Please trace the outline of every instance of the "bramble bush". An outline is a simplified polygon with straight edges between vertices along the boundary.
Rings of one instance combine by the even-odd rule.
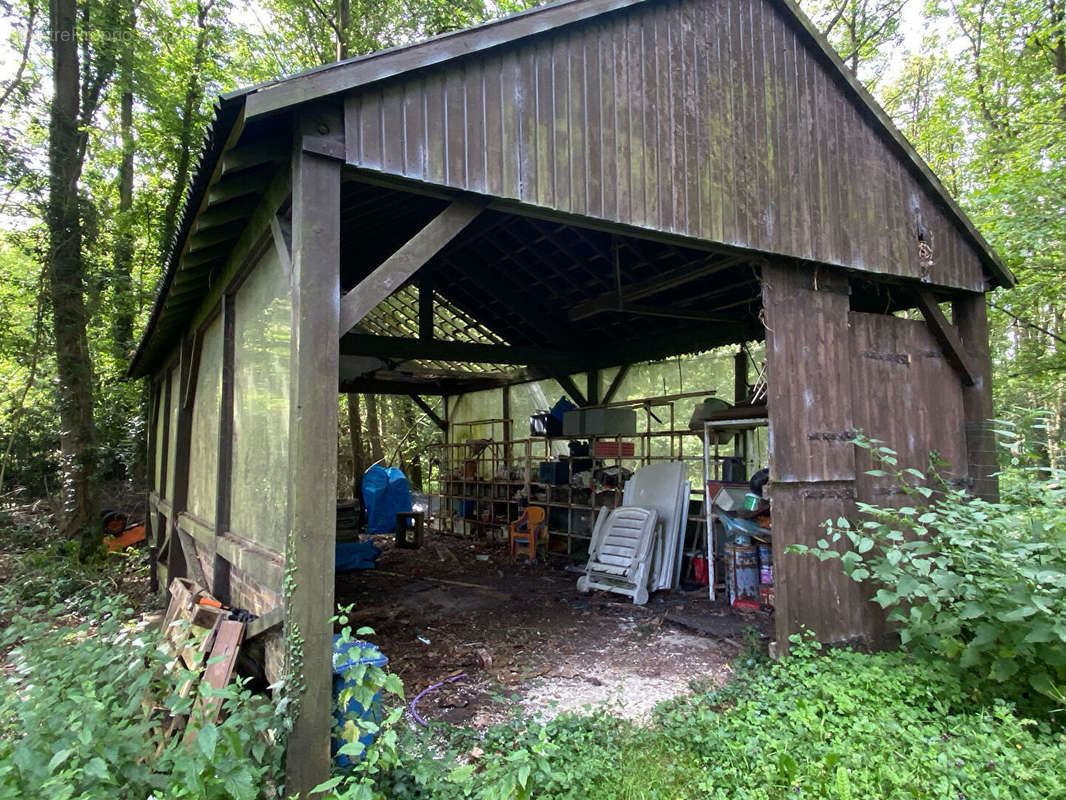
[[[136,617],[131,609],[108,598],[97,597],[91,616],[73,625],[68,607],[24,607],[13,612],[11,625],[0,635],[0,645],[11,668],[0,686],[0,798],[119,798],[168,800],[182,798],[252,800],[262,795],[264,785],[278,777],[280,751],[269,734],[279,724],[272,705],[236,684],[211,694],[222,699],[223,722],[201,724],[193,745],[184,744],[181,735],[164,741],[159,729],[155,703],[173,713],[188,713],[197,696],[182,697],[177,689],[191,674],[165,670],[168,658],[156,631],[128,621]]]
[[[905,649],[950,660],[970,675],[978,689],[990,679],[997,685],[992,691],[1028,703],[1037,699],[1032,692],[1060,707],[1066,703],[1066,474],[1029,463],[1024,436],[1005,423],[999,433],[1005,438],[1010,463],[1001,475],[1002,502],[990,503],[950,487],[933,472],[929,478],[917,469],[898,470],[896,454],[876,440],[862,438],[856,443],[870,452],[879,467],[869,474],[894,477],[914,501],[897,509],[859,502],[860,520],[827,522],[827,535],[813,547],[793,546],[792,551],[811,554],[823,560],[839,559],[849,578],[878,587],[873,599],[886,609]],[[845,537],[852,547],[841,554],[833,546]]]

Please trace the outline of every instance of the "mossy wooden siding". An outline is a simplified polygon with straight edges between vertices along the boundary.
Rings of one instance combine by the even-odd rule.
[[[345,101],[347,161],[352,165],[573,214],[664,231],[735,246],[897,276],[923,278],[936,285],[980,291],[986,286],[978,251],[881,125],[782,4],[768,0],[684,0],[639,4],[441,65],[414,71],[351,93]],[[933,268],[924,270],[918,254],[918,226],[933,249]]]

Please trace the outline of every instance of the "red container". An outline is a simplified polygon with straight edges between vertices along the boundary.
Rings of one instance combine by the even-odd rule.
[[[616,458],[621,457],[626,458],[633,457],[635,452],[634,442],[601,441],[595,441],[593,449],[593,456],[596,458]]]
[[[709,584],[709,576],[708,561],[706,557],[702,556],[693,556],[693,568],[695,581],[701,585],[705,586]]]

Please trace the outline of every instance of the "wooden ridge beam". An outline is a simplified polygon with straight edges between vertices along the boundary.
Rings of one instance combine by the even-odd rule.
[[[942,312],[933,293],[926,291],[917,293],[918,306],[932,334],[937,340],[947,360],[958,373],[964,386],[973,386],[978,382],[977,374],[966,351],[963,346],[958,332]]]
[[[356,286],[341,298],[339,335],[343,336],[362,320],[371,309],[401,286],[473,221],[484,210],[484,204],[457,199],[402,246]]]
[[[414,403],[436,424],[439,429],[446,432],[448,428],[447,424],[432,408],[422,397],[417,394],[410,394],[409,396]]]
[[[740,257],[726,257],[728,258],[710,261],[696,267],[682,267],[659,275],[654,279],[623,289],[621,295],[614,291],[609,291],[589,300],[576,304],[569,312],[570,321],[578,321],[604,312],[620,310],[625,311],[632,310],[626,307],[635,301],[675,288],[739,264],[744,260]],[[634,313],[647,313],[635,310]]]
[[[413,338],[347,333],[340,339],[340,353],[344,356],[365,356],[383,359],[443,361],[515,365],[545,364],[556,365],[575,364],[575,357],[567,353],[547,351],[541,348],[466,342],[417,339]]]

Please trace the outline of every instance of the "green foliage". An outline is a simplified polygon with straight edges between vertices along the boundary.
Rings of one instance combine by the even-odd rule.
[[[661,704],[649,725],[638,725],[598,711],[589,716],[565,715],[549,721],[516,719],[483,732],[437,725],[428,732],[402,732],[391,768],[353,790],[334,792],[333,800],[384,798],[432,800],[539,798],[546,800],[678,800],[705,798],[764,800],[771,798],[924,798],[959,797],[1036,798],[1060,796],[1066,789],[1058,764],[1066,752],[1066,737],[1020,717],[1003,701],[977,707],[959,673],[947,662],[931,662],[900,652],[869,655],[845,649],[822,653],[813,641],[796,637],[790,658],[776,663],[754,658],[738,664],[738,678],[722,689]]]
[[[191,746],[178,736],[166,741],[161,736],[159,707],[169,713],[189,713],[196,696],[182,697],[179,689],[191,673],[167,670],[168,656],[160,646],[158,633],[142,624],[131,624],[132,610],[98,596],[90,619],[74,625],[65,608],[4,606],[14,618],[0,640],[13,669],[0,687],[0,797],[101,798],[254,798],[261,797],[269,779],[275,779],[281,753],[271,738],[278,721],[270,704],[238,685],[210,694],[221,699],[224,722],[200,724]]]
[[[842,519],[827,523],[827,535],[812,548],[796,545],[793,551],[812,554],[823,560],[839,559],[847,576],[878,587],[873,599],[886,609],[906,648],[951,660],[978,679],[1010,684],[993,690],[1023,697],[1031,690],[1066,706],[1066,495],[1062,472],[1024,465],[1022,436],[1011,442],[1012,462],[1003,485],[1010,491],[999,504],[986,502],[934,479],[932,487],[918,469],[896,470],[895,454],[874,440],[860,439],[857,444],[869,450],[881,466],[869,473],[878,476],[893,475],[914,503],[897,508],[859,503],[860,521]],[[844,538],[852,547],[842,553],[834,546]]]

